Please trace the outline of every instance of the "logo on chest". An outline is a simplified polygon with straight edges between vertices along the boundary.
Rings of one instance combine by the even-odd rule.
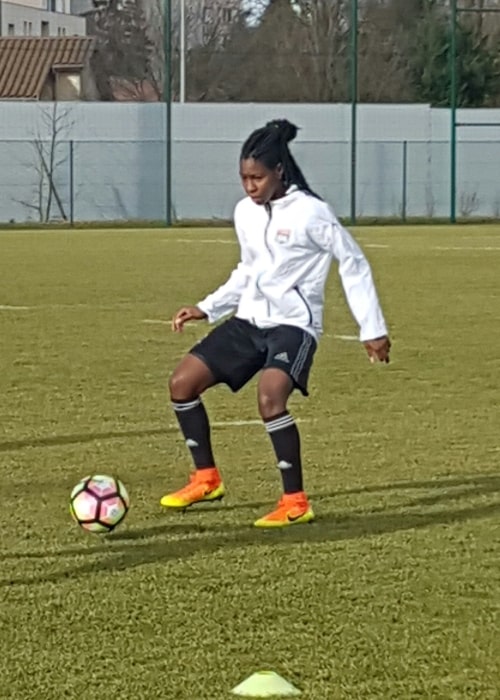
[[[286,244],[290,241],[292,232],[290,229],[278,229],[276,233],[276,241],[280,244]]]

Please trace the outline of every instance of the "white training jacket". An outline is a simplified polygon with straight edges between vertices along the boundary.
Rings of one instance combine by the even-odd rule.
[[[231,313],[261,328],[267,328],[282,324],[296,326],[308,332],[318,341],[323,329],[324,290],[332,260],[337,260],[339,273],[350,309],[360,328],[360,341],[367,341],[387,335],[387,328],[377,295],[370,266],[358,244],[339,222],[327,203],[292,186],[282,198],[272,201],[267,205],[258,205],[248,197],[241,200],[235,207],[234,222],[241,252],[241,260],[226,282],[196,305],[206,314],[211,324]]]

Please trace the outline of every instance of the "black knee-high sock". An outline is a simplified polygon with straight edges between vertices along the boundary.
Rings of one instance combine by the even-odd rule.
[[[300,439],[299,433],[293,417],[286,411],[265,421],[265,427],[270,436],[277,459],[282,478],[284,492],[288,494],[303,491],[302,466],[301,462]]]
[[[200,398],[198,398],[188,401],[180,401],[172,400],[172,406],[174,410],[187,445],[190,450],[196,469],[213,468],[215,465],[211,445],[209,420],[204,406]]]

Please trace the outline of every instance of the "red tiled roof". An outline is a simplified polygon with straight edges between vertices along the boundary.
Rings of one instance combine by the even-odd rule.
[[[76,70],[83,68],[90,58],[93,47],[93,39],[88,37],[73,36],[71,37],[0,37],[0,99],[39,99],[43,88],[50,73],[53,69],[63,70],[72,68]]]

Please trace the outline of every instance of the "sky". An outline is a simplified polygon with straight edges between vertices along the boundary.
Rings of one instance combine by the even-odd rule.
[[[263,4],[267,4],[267,0],[243,0],[242,3],[243,7],[251,12],[255,17],[256,20],[262,11]]]

